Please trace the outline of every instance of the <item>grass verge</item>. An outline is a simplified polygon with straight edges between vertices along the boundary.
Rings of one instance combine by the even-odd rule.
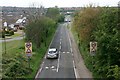
[[[46,52],[51,41],[54,34],[55,33],[51,33],[51,36],[48,37],[46,41],[46,46],[44,41],[43,43],[42,43],[39,49],[35,48],[34,44],[33,47],[33,51],[32,55],[33,54],[31,58],[30,59],[30,69],[29,69],[27,57],[24,51],[25,50],[24,48],[25,40],[18,40],[14,41],[6,42],[6,54],[5,51],[5,45],[4,41],[3,43],[0,43],[0,46],[2,46],[2,65],[3,69],[2,67],[3,71],[2,74],[3,78],[23,78],[29,80],[34,78],[39,68],[40,64],[41,63]]]

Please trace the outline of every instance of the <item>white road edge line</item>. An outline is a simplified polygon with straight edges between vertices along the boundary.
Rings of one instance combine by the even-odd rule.
[[[77,75],[76,68],[75,67],[75,63],[73,59],[73,66],[75,74],[75,77],[78,78]]]
[[[60,52],[59,50],[59,54],[58,61],[56,73],[57,72],[59,71],[59,67],[60,59]]]
[[[42,71],[44,62],[43,62],[40,69],[39,70],[35,78],[35,79],[39,77],[38,76],[40,73]]]

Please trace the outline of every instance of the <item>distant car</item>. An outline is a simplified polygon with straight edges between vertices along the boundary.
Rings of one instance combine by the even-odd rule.
[[[48,51],[46,58],[48,59],[51,58],[56,58],[57,59],[59,55],[56,48],[50,48]]]

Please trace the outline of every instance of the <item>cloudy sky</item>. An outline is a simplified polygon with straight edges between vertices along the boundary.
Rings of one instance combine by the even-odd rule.
[[[92,3],[93,4],[101,6],[117,6],[117,5],[120,0],[0,0],[0,6],[10,6],[25,7],[30,7],[33,3],[37,6],[36,7],[40,5],[44,6],[45,7],[52,7],[56,6],[61,7],[81,7]]]

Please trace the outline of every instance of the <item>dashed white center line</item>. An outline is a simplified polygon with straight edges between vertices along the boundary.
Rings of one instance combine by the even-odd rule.
[[[60,41],[62,40],[61,38]]]
[[[61,41],[60,44],[61,46]]]
[[[59,54],[58,61],[57,68],[56,72],[60,71],[59,70],[60,58],[60,52],[59,50]]]
[[[61,44],[60,46],[60,51],[61,49]]]

